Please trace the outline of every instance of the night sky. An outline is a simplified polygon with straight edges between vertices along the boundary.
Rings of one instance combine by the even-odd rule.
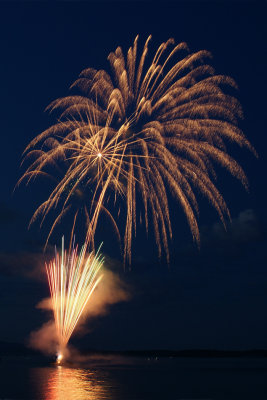
[[[53,99],[68,95],[68,88],[84,68],[108,69],[107,55],[119,45],[127,52],[136,35],[140,33],[140,43],[144,43],[148,35],[152,34],[151,53],[164,41],[171,37],[177,42],[186,41],[192,51],[207,49],[213,53],[212,63],[217,73],[232,76],[240,87],[237,96],[242,105],[245,117],[240,126],[259,154],[258,160],[248,151],[229,144],[229,152],[242,164],[250,183],[249,193],[225,171],[220,170],[217,184],[229,207],[232,217],[226,233],[206,201],[199,197],[201,242],[200,251],[193,245],[188,226],[178,204],[170,202],[174,236],[171,246],[171,261],[169,266],[158,260],[153,235],[146,237],[142,229],[134,244],[132,270],[124,272],[118,244],[110,226],[103,223],[98,232],[97,240],[104,240],[103,250],[112,269],[128,284],[131,300],[111,306],[108,314],[90,322],[86,336],[74,339],[80,346],[104,349],[177,349],[199,348],[236,349],[267,348],[267,197],[266,174],[267,169],[266,102],[266,5],[262,2],[173,2],[169,3],[133,2],[110,2],[0,3],[1,83],[1,130],[0,265],[0,316],[1,320],[0,341],[25,342],[30,332],[40,326],[48,319],[48,315],[35,307],[40,300],[49,295],[47,285],[42,276],[44,256],[42,252],[48,225],[41,230],[37,224],[28,231],[27,226],[34,210],[47,193],[40,182],[27,187],[23,185],[13,192],[16,183],[23,171],[20,167],[22,152],[31,139],[55,122],[54,118],[43,112],[45,108]],[[51,241],[58,245],[65,227],[63,222]]]

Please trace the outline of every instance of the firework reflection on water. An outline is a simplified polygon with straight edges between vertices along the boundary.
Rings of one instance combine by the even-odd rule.
[[[45,373],[45,383],[43,382],[43,399],[48,400],[98,400],[107,398],[108,392],[103,382],[95,371],[78,368],[70,368],[63,366],[59,366],[56,368],[50,368],[44,371]]]

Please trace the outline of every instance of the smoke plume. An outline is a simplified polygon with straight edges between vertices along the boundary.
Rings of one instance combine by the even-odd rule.
[[[106,315],[109,311],[112,305],[120,302],[128,301],[131,297],[129,288],[118,275],[111,271],[103,268],[102,271],[102,279],[89,299],[82,316],[74,333],[83,334],[90,331],[89,330],[85,323],[90,319],[91,319]],[[53,317],[51,314],[51,319],[40,328],[30,334],[29,341],[30,347],[42,351],[44,354],[51,355],[57,352],[58,345],[57,334]],[[52,313],[52,304],[50,298],[45,298],[39,302],[36,306],[39,309],[45,310]],[[91,323],[90,330],[93,329]]]

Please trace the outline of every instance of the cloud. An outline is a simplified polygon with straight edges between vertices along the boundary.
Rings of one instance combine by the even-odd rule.
[[[233,218],[231,222],[227,223],[226,230],[221,223],[217,222],[210,227],[206,226],[202,228],[201,233],[201,241],[204,246],[211,243],[216,244],[224,245],[231,244],[241,244],[250,243],[258,240],[262,237],[263,229],[262,225],[259,220],[254,210],[250,209],[245,210],[240,212],[236,218]]]

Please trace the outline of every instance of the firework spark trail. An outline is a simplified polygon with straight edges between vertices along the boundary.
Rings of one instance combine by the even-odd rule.
[[[63,162],[66,168],[64,176],[55,186],[49,197],[35,212],[32,221],[39,217],[45,218],[50,211],[57,208],[58,214],[49,234],[71,206],[73,193],[78,190],[82,182],[93,190],[84,209],[87,222],[87,241],[92,244],[100,213],[105,209],[113,224],[117,224],[117,219],[111,213],[107,199],[112,195],[115,203],[118,199],[123,199],[122,203],[125,208],[124,258],[131,261],[132,236],[136,233],[137,195],[144,205],[138,210],[145,221],[146,229],[151,215],[159,257],[164,249],[167,261],[169,257],[168,242],[172,235],[171,220],[168,197],[170,193],[178,201],[186,216],[194,241],[200,241],[197,217],[199,212],[195,191],[204,195],[217,212],[223,224],[230,216],[228,208],[221,194],[214,184],[216,177],[214,164],[218,164],[227,170],[247,188],[247,179],[241,167],[227,152],[226,141],[233,142],[256,153],[242,131],[237,127],[238,121],[242,116],[242,109],[237,99],[223,91],[226,87],[232,91],[238,87],[230,77],[216,74],[207,61],[212,55],[206,50],[190,53],[186,43],[174,44],[174,40],[170,39],[160,45],[150,65],[146,66],[150,36],[147,40],[139,58],[137,48],[138,36],[125,56],[120,46],[108,56],[111,72],[89,68],[83,71],[71,87],[82,93],[58,99],[51,103],[48,110],[60,112],[58,122],[32,140],[25,151],[26,158],[35,158],[21,179],[30,180],[46,174],[49,166],[56,166],[59,159]]]
[[[72,246],[68,251],[64,249],[64,238],[62,238],[62,244],[61,253],[55,252],[55,259],[46,264],[46,270],[48,279],[57,334],[59,347],[59,361],[75,328],[77,325],[87,303],[89,299],[102,277],[99,272],[103,263],[103,257],[100,256],[99,251],[96,254],[92,253],[87,254],[87,245],[85,243],[78,254],[78,245],[75,246],[73,241]]]

